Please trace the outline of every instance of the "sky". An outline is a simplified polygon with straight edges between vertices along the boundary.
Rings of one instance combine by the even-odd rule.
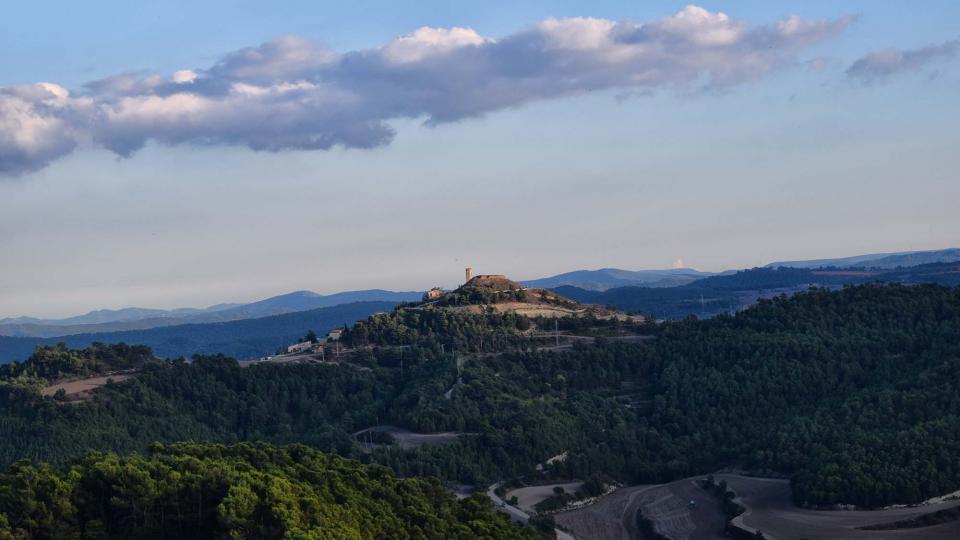
[[[0,29],[0,316],[62,317],[100,308],[141,307],[172,308],[249,301],[304,288],[322,293],[369,288],[415,290],[458,284],[465,266],[526,280],[584,268],[666,268],[679,264],[714,271],[798,259],[960,246],[958,120],[960,5],[953,1],[907,2],[629,1],[435,2],[166,2],[7,2]]]

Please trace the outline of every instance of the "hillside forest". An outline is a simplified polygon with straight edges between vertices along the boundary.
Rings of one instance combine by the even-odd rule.
[[[400,477],[434,477],[442,482],[485,486],[507,477],[598,478],[625,483],[656,483],[730,467],[791,476],[795,503],[808,506],[855,505],[866,508],[916,502],[960,488],[960,407],[960,289],[940,286],[895,284],[812,290],[790,297],[776,297],[734,315],[651,324],[635,329],[655,337],[636,344],[603,337],[562,350],[548,350],[520,337],[527,323],[516,316],[402,308],[356,325],[342,338],[360,345],[351,360],[337,365],[314,364],[240,366],[235,360],[220,355],[154,362],[141,347],[99,346],[87,350],[41,349],[27,361],[3,368],[0,384],[0,462],[46,477],[22,497],[45,497],[59,489],[77,505],[83,499],[70,480],[100,462],[168,460],[156,447],[190,439],[228,445],[251,442],[285,445],[294,443],[372,465],[384,465]],[[102,387],[91,400],[67,405],[37,392],[43,383],[66,375],[116,369],[136,365],[137,377]],[[386,446],[365,454],[353,433],[377,424],[391,424],[422,432],[451,431],[462,434],[452,443],[407,450]],[[8,528],[26,530],[33,519],[2,500],[12,481],[5,476],[0,502]],[[566,451],[568,458],[537,472],[537,464]],[[72,510],[65,506],[53,513],[67,517]]]

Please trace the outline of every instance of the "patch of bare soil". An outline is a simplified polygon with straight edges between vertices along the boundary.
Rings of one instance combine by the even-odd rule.
[[[120,374],[94,377],[62,382],[45,387],[41,391],[41,395],[46,396],[54,396],[59,390],[63,389],[67,397],[72,401],[88,399],[92,396],[94,390],[105,385],[111,380],[118,383],[131,378],[136,374],[126,373],[128,374]]]
[[[726,480],[730,488],[737,493],[740,501],[748,510],[733,520],[733,524],[752,532],[759,529],[766,538],[776,540],[789,540],[801,538],[815,539],[906,539],[955,540],[960,537],[960,520],[921,528],[889,530],[859,530],[860,527],[883,524],[912,519],[925,514],[960,506],[960,501],[953,500],[912,507],[889,508],[881,510],[848,511],[808,510],[793,506],[788,480],[755,478],[729,474],[719,474],[715,478]]]

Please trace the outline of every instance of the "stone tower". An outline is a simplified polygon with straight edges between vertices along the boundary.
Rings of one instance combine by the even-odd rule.
[[[473,276],[471,267],[467,267],[465,270],[465,274],[466,280],[465,282],[469,282],[472,278]]]

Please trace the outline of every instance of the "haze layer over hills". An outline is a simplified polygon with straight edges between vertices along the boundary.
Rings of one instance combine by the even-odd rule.
[[[615,287],[624,286],[668,287],[681,285],[715,274],[708,272],[704,272],[689,268],[629,271],[612,268],[595,270],[580,270],[557,275],[551,277],[525,281],[524,284],[531,287],[552,288],[567,285],[576,286],[584,289],[600,291]]]
[[[774,262],[765,266],[769,268],[785,267],[802,268],[825,268],[829,267],[844,268],[892,269],[899,267],[907,267],[933,263],[954,262],[960,262],[960,247],[941,250],[870,254],[841,258]]]
[[[150,346],[159,357],[166,358],[189,357],[196,354],[211,354],[222,353],[241,359],[248,359],[272,354],[303,338],[310,331],[325,335],[331,329],[351,324],[372,314],[393,309],[395,302],[355,302],[335,306],[266,317],[215,323],[185,324],[138,330],[89,334],[79,334],[46,338],[0,337],[0,363],[26,359],[38,345],[50,345],[63,342],[72,347],[85,347],[97,342],[108,343],[120,342]]]
[[[148,329],[157,327],[229,321],[264,317],[358,302],[401,302],[419,300],[421,292],[398,292],[376,289],[370,290],[341,292],[329,295],[322,295],[308,291],[299,291],[245,304],[222,304],[202,309],[185,308],[169,310],[130,308],[115,310],[99,310],[83,315],[61,319],[37,319],[25,317],[0,320],[0,336],[25,337],[48,337]]]
[[[162,357],[188,356],[219,351],[245,359],[271,354],[312,330],[321,333],[390,308],[398,303],[419,301],[422,292],[395,292],[376,289],[324,295],[301,291],[242,305],[225,304],[201,310],[105,310],[77,317],[38,323],[0,322],[0,363],[25,359],[35,346],[63,341],[77,348],[98,341],[143,344],[151,346]],[[899,262],[960,260],[960,249],[947,250],[872,255],[777,264],[772,267],[714,274],[688,269],[626,271],[613,269],[577,271],[525,282],[523,286],[548,288],[580,303],[604,305],[661,319],[677,319],[692,315],[708,317],[723,313],[733,313],[754,304],[758,299],[794,293],[813,287],[832,287],[873,282],[957,284],[960,278],[956,263],[936,262],[901,268]],[[87,320],[117,320],[98,324],[75,324]],[[275,314],[291,315],[277,320]]]

